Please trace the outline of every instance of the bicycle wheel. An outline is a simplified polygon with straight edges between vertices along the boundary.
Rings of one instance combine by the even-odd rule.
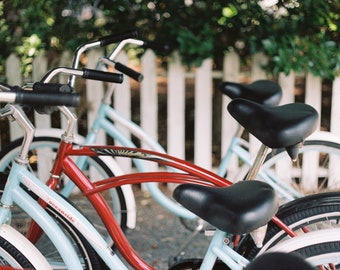
[[[318,269],[340,269],[340,232],[339,227],[335,229],[327,229],[315,231],[311,232],[307,234],[303,234],[280,243],[269,250],[268,254],[274,253],[278,251],[280,252],[297,254],[308,261],[311,265],[320,267]]]
[[[194,258],[192,259],[186,259],[175,264],[170,267],[169,270],[199,270],[203,261],[203,259],[198,259]],[[226,266],[223,262],[219,261],[218,260],[215,264],[213,269],[216,270],[230,270],[230,268]]]
[[[315,266],[324,267],[322,269],[330,269],[334,270],[336,269],[340,269],[340,241],[334,241],[332,242],[318,243],[300,248],[289,253],[297,254],[301,256],[307,260],[311,264]]]
[[[15,269],[51,269],[51,268],[45,259],[31,243],[24,237],[18,232],[8,225],[3,224],[0,229],[0,268],[5,267],[12,267]]]
[[[323,193],[310,195],[293,201],[281,206],[277,214],[277,217],[292,229],[297,235],[328,228],[340,228],[340,192],[330,192],[328,193]],[[274,223],[270,222],[268,226],[262,249],[257,247],[256,247],[250,235],[244,237],[237,248],[238,252],[250,260],[266,251],[277,244],[290,238],[285,232]]]
[[[51,168],[59,145],[60,139],[52,137],[35,137],[30,147],[28,168],[33,173],[41,180],[47,180],[49,176],[49,172]],[[107,190],[102,193],[112,210],[117,221],[124,231],[127,227],[127,206],[121,186],[116,188]],[[97,215],[95,210],[87,199],[82,196],[79,190],[75,188],[69,198],[77,208],[82,210],[85,216],[89,218],[99,232],[112,243],[112,242],[108,236],[107,231],[101,220]],[[93,181],[113,177],[114,173],[110,169],[99,157],[88,157],[86,161],[86,166],[83,170],[89,177]],[[18,154],[22,139],[17,139],[5,147],[0,153],[0,171],[5,172],[4,178],[6,176],[6,172],[10,171],[12,159]],[[28,218],[25,213],[21,213],[21,209],[13,209],[13,215],[17,223],[17,229],[24,233],[26,232],[29,223],[24,220]],[[61,183],[64,184],[69,180],[66,176],[62,176]]]
[[[75,249],[78,255],[79,260],[83,266],[83,269],[93,270],[100,269],[105,269],[105,264],[100,258],[92,247],[81,233],[63,216],[59,214],[59,212],[49,206],[47,206],[46,210],[63,231],[70,241]],[[66,269],[63,260],[55,247],[48,237],[43,233],[39,239],[35,244],[38,249],[48,261],[54,269]]]
[[[63,216],[57,211],[48,205],[45,210],[50,215],[63,231],[72,244],[78,255],[79,260],[83,266],[83,269],[91,270],[100,269],[104,269],[104,264],[95,251],[82,234]],[[34,243],[36,247],[54,269],[66,269],[62,258],[52,242],[47,235],[42,232],[42,233],[38,240]],[[18,207],[15,204],[12,208],[12,227],[15,227],[17,231],[26,236],[26,233],[31,221],[30,217]],[[0,192],[2,195],[2,189]]]
[[[296,162],[292,162],[285,149],[277,149],[268,154],[261,170],[265,174],[263,175],[259,174],[259,178],[267,181],[266,177],[270,178],[269,183],[273,183],[284,189],[290,195],[294,198],[300,197],[309,194],[331,191],[335,191],[340,190],[340,167],[338,166],[340,159],[340,144],[334,142],[323,140],[307,140],[301,149]],[[284,201],[286,201],[282,192],[278,193],[282,195]]]

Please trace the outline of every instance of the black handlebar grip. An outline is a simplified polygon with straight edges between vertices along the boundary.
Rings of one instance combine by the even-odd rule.
[[[89,79],[102,81],[116,83],[122,83],[123,81],[123,75],[121,74],[109,72],[100,71],[96,70],[88,69],[84,68],[83,71],[83,75],[82,77],[86,79]]]
[[[15,103],[23,105],[34,105],[57,106],[63,106],[61,105],[67,106],[74,107],[79,105],[80,99],[80,95],[76,93],[53,93],[39,92],[25,91],[21,91],[16,94],[16,96]]]
[[[142,47],[147,48],[163,51],[170,51],[170,46],[166,44],[162,44],[148,41],[144,41],[144,43]]]
[[[46,92],[51,92],[66,93],[70,93],[72,92],[72,88],[71,86],[67,84],[51,83],[49,83],[37,82],[33,84],[33,91]]]
[[[118,62],[115,63],[115,68],[119,71],[125,74],[133,79],[138,82],[141,82],[143,79],[143,75],[140,73]]]
[[[131,38],[137,37],[137,30],[128,30],[128,31],[103,37],[98,39],[99,43],[100,41],[100,46],[105,46],[114,43],[119,42],[126,39]]]

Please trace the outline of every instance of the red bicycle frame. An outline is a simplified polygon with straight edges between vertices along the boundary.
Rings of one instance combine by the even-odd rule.
[[[181,159],[165,154],[147,150],[117,146],[74,146],[70,143],[61,140],[55,161],[51,172],[51,176],[47,184],[50,188],[54,189],[59,185],[60,177],[62,173],[66,174],[76,185],[92,204],[106,227],[116,246],[124,258],[136,269],[154,269],[137,254],[128,241],[116,220],[110,208],[101,194],[102,191],[127,184],[138,184],[150,182],[170,183],[191,183],[210,186],[225,187],[234,184],[214,173]],[[156,162],[160,165],[171,167],[181,171],[182,172],[146,172],[134,173],[113,177],[95,182],[91,182],[88,178],[77,166],[70,156],[99,156],[101,155],[108,155],[118,157],[136,158],[154,162]],[[285,231],[292,237],[296,234],[276,217],[272,219],[281,229]],[[36,228],[30,232],[39,232]],[[34,239],[33,233],[28,238]]]

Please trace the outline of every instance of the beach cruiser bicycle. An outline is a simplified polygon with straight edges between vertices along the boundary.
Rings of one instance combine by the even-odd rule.
[[[94,207],[102,220],[114,242],[114,246],[129,264],[136,269],[153,269],[131,247],[109,206],[100,192],[126,184],[133,184],[151,182],[170,182],[184,184],[178,186],[174,192],[175,199],[191,211],[217,228],[203,261],[195,260],[180,262],[169,269],[187,269],[187,264],[201,265],[201,269],[212,269],[215,264],[226,264],[232,269],[241,269],[249,262],[247,258],[281,243],[286,243],[286,239],[307,231],[311,236],[322,231],[319,226],[336,226],[339,212],[335,207],[340,207],[337,193],[328,193],[313,195],[294,201],[280,208],[276,216],[278,204],[275,192],[269,185],[258,181],[245,181],[234,184],[215,174],[185,161],[160,153],[141,149],[111,146],[78,146],[72,144],[72,131],[69,129],[75,125],[70,120],[69,127],[63,135],[49,181],[45,185],[25,168],[25,163],[33,131],[28,119],[16,117],[16,108],[7,108],[4,115],[14,117],[29,135],[25,137],[20,156],[13,164],[1,199],[2,205],[0,210],[1,224],[10,222],[10,206],[14,202],[31,216],[52,242],[60,255],[62,262],[47,258],[52,267],[66,266],[70,269],[92,269],[89,267],[108,267],[112,269],[126,269],[125,265],[89,221],[73,206],[53,190],[59,183],[61,174],[65,173],[77,186]],[[318,115],[314,109],[304,104],[290,104],[278,107],[270,107],[242,99],[236,99],[228,105],[229,112],[235,119],[267,146],[262,147],[252,169],[248,175],[249,179],[257,175],[268,147],[285,147],[290,155],[295,159],[300,144],[317,127]],[[92,157],[103,155],[134,158],[156,162],[161,165],[174,167],[177,172],[155,172],[133,173],[92,182],[70,157],[84,155]],[[313,248],[318,240],[312,236],[303,248],[314,265],[320,265],[318,259],[320,254],[328,258],[330,263],[338,263],[339,256],[334,256],[334,245],[338,240],[335,236],[330,244],[324,243],[328,248]],[[26,236],[34,243],[39,241],[42,236],[38,229],[28,231]],[[227,237],[234,235],[243,235],[252,232],[253,242],[245,242],[248,237],[243,237],[241,242],[237,243],[238,237]],[[60,109],[71,118],[76,116],[64,107]],[[72,69],[58,69],[62,72],[74,74]],[[66,230],[69,236],[60,240],[58,235],[64,235]],[[73,240],[78,239],[77,251],[75,251]],[[270,220],[268,229],[257,229],[262,227]],[[226,245],[226,239],[232,239],[231,244]],[[272,127],[268,135],[267,124]],[[91,252],[86,248],[90,247],[96,252]],[[250,122],[249,112],[253,116]]]
[[[300,167],[296,164],[305,164],[309,161],[304,156],[313,156],[319,162],[317,167],[322,174],[308,175],[314,180],[308,186],[309,192],[319,192],[332,183],[336,182],[335,165],[340,152],[340,145],[334,137],[330,143],[328,132],[327,135],[314,135],[313,139],[305,140],[305,146],[301,150],[297,162],[293,163],[283,148],[271,152],[267,156],[257,178],[265,180],[278,191],[281,196],[289,200],[299,197],[306,192],[302,186],[306,181],[300,179],[308,166]],[[78,144],[94,144],[98,131],[102,129],[123,146],[135,148],[135,144],[120,131],[115,124],[116,123],[129,129],[135,138],[139,138],[148,149],[165,153],[164,149],[144,132],[138,125],[123,117],[110,105],[115,86],[113,83],[107,90],[98,110],[98,115],[85,139],[78,135],[74,135],[74,142]],[[132,31],[103,38],[97,41],[88,43],[78,48],[73,61],[73,66],[78,67],[80,56],[84,51],[111,43],[117,43],[110,56],[101,58],[98,65],[99,70],[105,65],[111,65],[139,81],[142,79],[142,75],[119,63],[113,61],[125,46],[131,44],[143,47],[146,42],[132,38],[136,33]],[[281,89],[277,84],[269,81],[261,80],[248,85],[228,82],[224,82],[221,86],[222,92],[232,98],[244,98],[253,100],[259,103],[274,106],[278,104],[282,94]],[[31,169],[46,172],[37,174],[39,179],[47,179],[55,157],[55,153],[58,148],[62,130],[50,129],[52,130],[37,130],[34,141],[31,146],[31,160],[36,168]],[[130,186],[126,185],[109,191],[112,202],[111,204],[122,227],[135,228],[136,218],[134,196]],[[248,150],[248,144],[241,136],[244,127],[240,126],[234,137],[226,154],[222,160],[218,171],[219,175],[225,177],[230,160],[236,155],[240,163],[244,164],[247,172],[253,161],[250,157]],[[88,167],[92,174],[90,178],[94,180],[98,177],[118,176],[124,173],[114,160],[108,156],[93,160],[83,156],[77,160],[77,165],[84,170]],[[150,193],[159,204],[179,217],[187,227],[190,222],[185,221],[197,219],[194,215],[165,196],[155,183],[146,184]],[[1,150],[0,169],[4,171],[8,169],[20,146],[22,140],[17,140]],[[66,197],[70,197],[75,187],[73,181],[66,181],[61,193]],[[135,169],[141,172],[146,172],[147,168],[142,160],[134,159]],[[97,223],[97,229],[102,229],[105,235],[105,228],[100,220],[92,222]],[[74,77],[70,76],[70,85],[74,85]],[[86,203],[73,198],[70,199],[77,203]],[[193,229],[201,228],[200,224],[194,224]],[[87,206],[81,205],[85,209],[92,209]],[[278,172],[284,170],[284,174]],[[286,178],[282,181],[282,175]]]

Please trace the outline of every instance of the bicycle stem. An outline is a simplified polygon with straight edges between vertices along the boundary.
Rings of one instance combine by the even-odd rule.
[[[5,116],[9,117],[13,119],[17,122],[24,132],[24,136],[21,149],[18,154],[15,158],[16,161],[21,164],[27,164],[28,162],[28,155],[29,149],[34,137],[35,129],[31,122],[29,120],[25,113],[22,111],[20,107],[14,105],[10,105],[8,104],[2,109],[0,113],[1,117],[5,117]]]
[[[67,121],[67,126],[62,138],[65,142],[73,142],[73,134],[78,121],[77,117],[70,109],[65,106],[58,106],[58,108],[62,114],[66,117]]]

